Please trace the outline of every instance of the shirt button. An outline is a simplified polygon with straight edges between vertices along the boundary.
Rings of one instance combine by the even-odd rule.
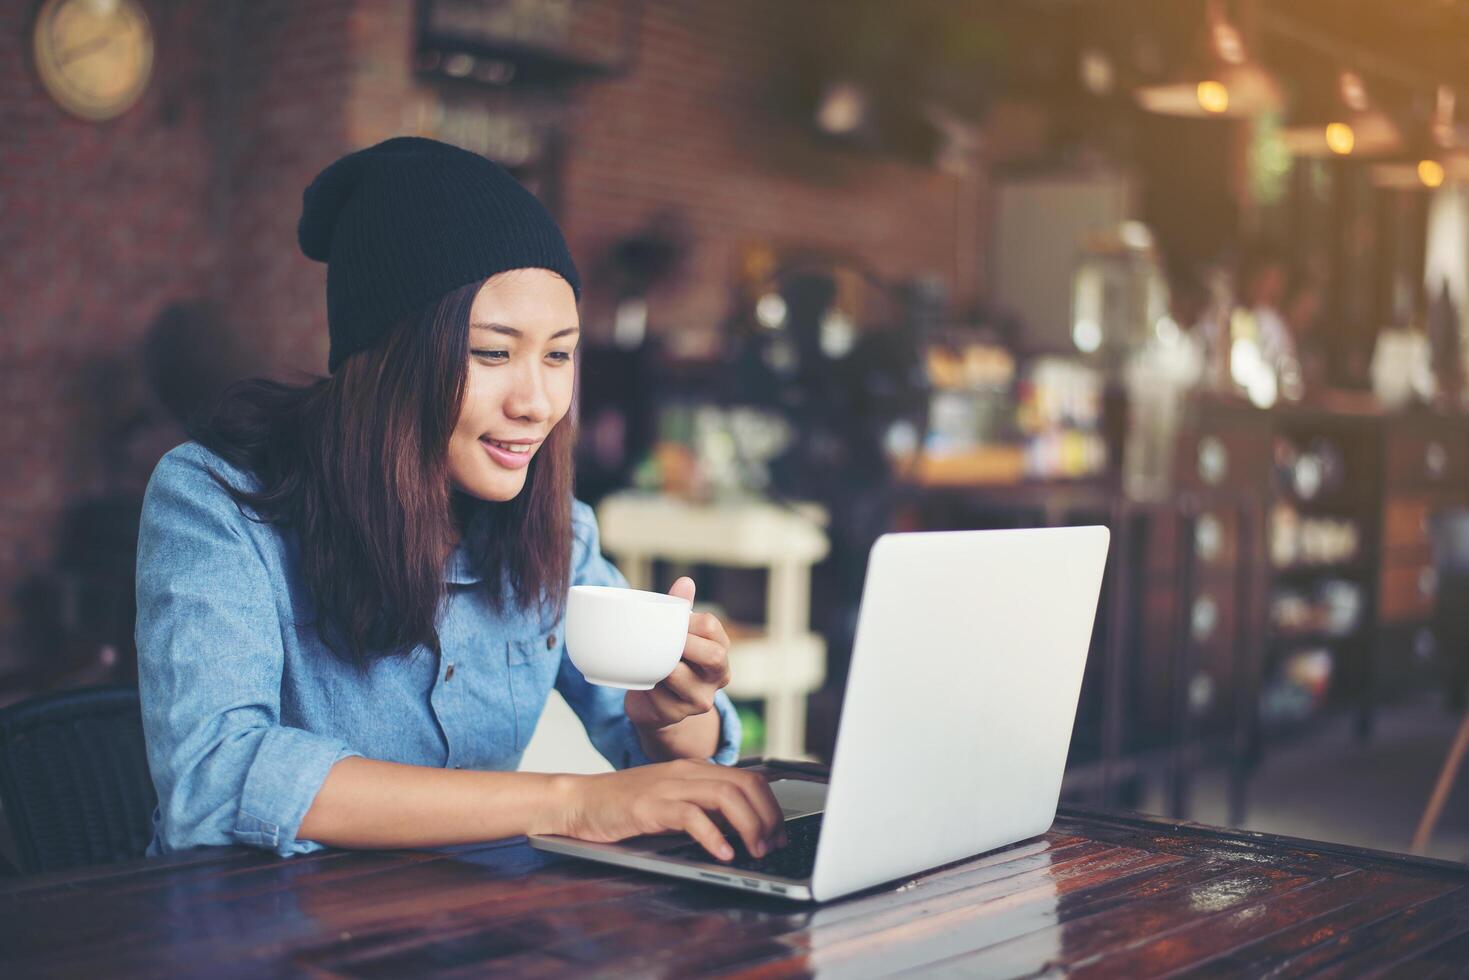
[[[444,678],[446,682],[453,679],[455,671],[455,665],[451,663],[447,667]]]
[[[547,651],[555,649],[556,639],[555,633],[548,635],[546,642]]]

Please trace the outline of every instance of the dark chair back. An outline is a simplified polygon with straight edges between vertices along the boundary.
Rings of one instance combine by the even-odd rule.
[[[157,800],[147,763],[137,689],[104,687],[72,690],[35,697],[0,710],[0,802],[15,840],[21,872],[31,873],[104,863],[143,855],[152,834],[151,816]]]

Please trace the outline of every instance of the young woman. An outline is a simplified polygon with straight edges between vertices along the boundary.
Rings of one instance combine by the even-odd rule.
[[[257,380],[235,388],[193,439],[162,458],[146,491],[137,570],[139,677],[150,766],[159,797],[151,854],[204,844],[249,844],[289,855],[330,845],[359,848],[436,846],[547,832],[605,842],[660,831],[686,831],[720,859],[733,856],[719,826],[730,827],[756,856],[783,842],[779,809],[763,779],[735,767],[740,727],[726,694],[728,637],[716,617],[694,615],[680,666],[651,692],[623,692],[590,685],[565,655],[559,622],[569,584],[626,584],[600,553],[594,512],[571,496],[578,277],[559,231],[534,196],[483,157],[433,141],[401,137],[346,156],[323,171],[305,192],[297,237],[305,255],[326,263],[331,375],[300,387]],[[514,772],[552,687],[560,691],[617,772],[592,777]],[[680,578],[672,591],[692,599],[693,581]]]

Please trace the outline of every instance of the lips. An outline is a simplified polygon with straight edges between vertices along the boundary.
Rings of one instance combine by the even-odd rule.
[[[526,467],[534,454],[537,443],[511,443],[482,438],[480,442],[493,462],[505,469],[520,469]]]
[[[531,451],[534,447],[534,443],[519,443],[505,442],[494,440],[487,438],[482,438],[482,441],[490,445],[503,449],[508,452],[527,453]]]

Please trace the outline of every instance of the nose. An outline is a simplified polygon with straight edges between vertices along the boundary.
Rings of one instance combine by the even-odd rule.
[[[523,363],[514,370],[512,385],[506,396],[504,410],[507,416],[517,420],[541,424],[550,418],[552,407],[542,370],[538,364]]]

